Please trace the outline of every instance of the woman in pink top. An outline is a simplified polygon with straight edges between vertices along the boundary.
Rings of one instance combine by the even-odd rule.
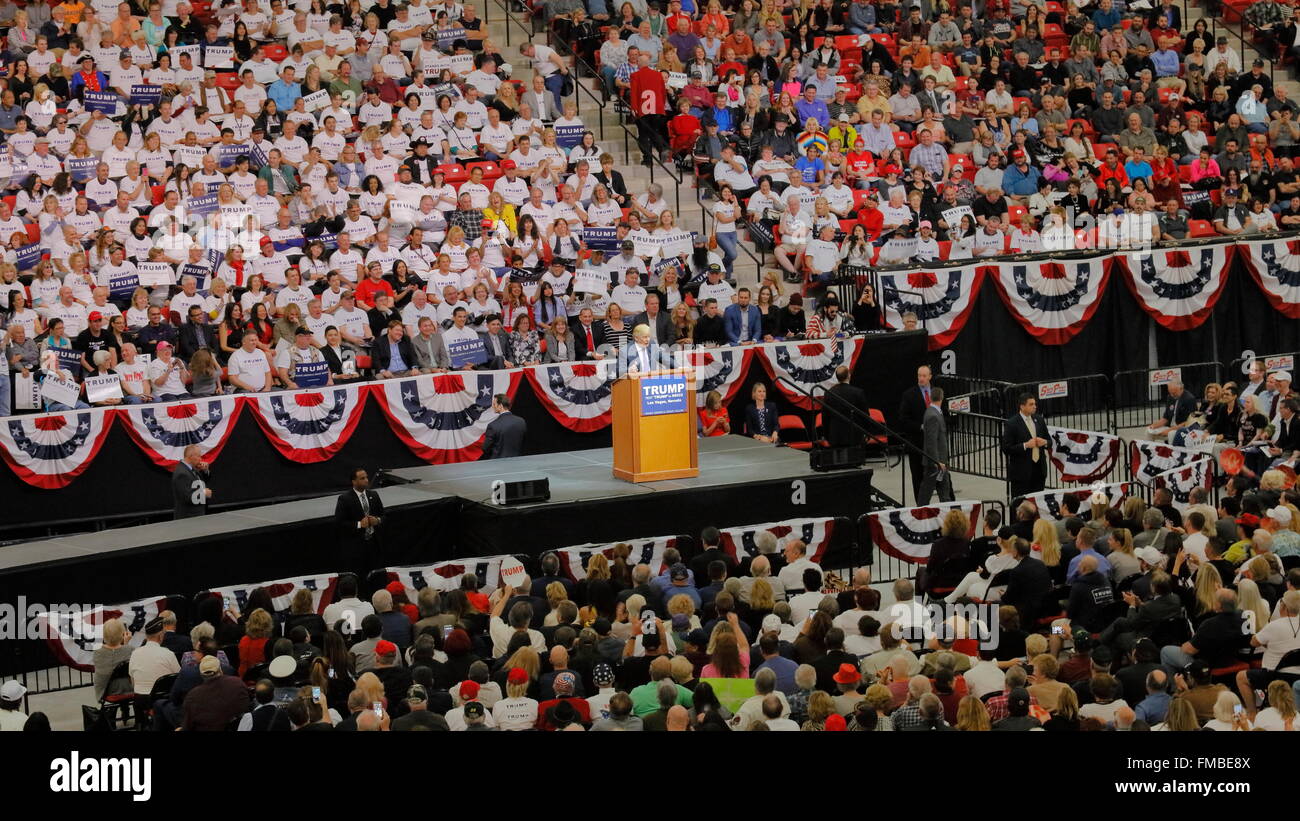
[[[1190,180],[1193,185],[1205,178],[1221,178],[1221,173],[1217,161],[1213,159],[1209,147],[1203,147],[1200,151],[1198,158],[1191,163],[1189,172]]]
[[[749,644],[740,627],[738,618],[735,612],[728,612],[726,625],[720,624],[714,630],[712,655],[710,663],[705,665],[701,672],[701,678],[749,678]]]

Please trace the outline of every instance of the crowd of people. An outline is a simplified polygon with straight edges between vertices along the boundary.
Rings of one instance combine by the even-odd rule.
[[[135,3],[0,4],[0,27],[8,30],[0,99],[3,258],[0,262],[0,413],[140,403],[478,368],[502,368],[618,356],[644,324],[656,345],[727,344],[852,332],[848,311],[808,330],[800,300],[785,301],[782,278],[770,273],[753,293],[734,284],[735,243],[682,230],[658,183],[634,193],[574,109],[570,61],[540,42],[503,55],[472,3],[203,3],[145,0]]]
[[[647,159],[670,153],[719,193],[715,206],[720,237],[741,207],[760,246],[774,246],[778,263],[792,276],[830,271],[835,262],[893,264],[1099,247],[1139,247],[1192,237],[1289,230],[1300,226],[1300,179],[1292,160],[1300,133],[1296,105],[1260,59],[1247,64],[1225,34],[1213,35],[1206,19],[1187,25],[1173,0],[1135,5],[1113,0],[1085,4],[994,0],[984,3],[881,3],[874,0],[749,0],[723,4],[594,4],[559,26],[599,66],[609,94],[627,94]],[[1299,10],[1268,0],[1249,8],[1245,19],[1286,47],[1295,43]],[[578,3],[545,3],[557,13]]]
[[[1297,730],[1300,684],[1300,495],[1265,476],[1257,485],[1241,476],[1228,484],[1217,507],[1199,490],[1181,512],[1167,494],[1110,505],[1105,497],[1065,497],[1059,521],[1042,517],[1032,501],[1019,503],[1010,522],[990,508],[975,531],[960,508],[946,513],[923,574],[894,581],[885,601],[867,566],[853,570],[847,582],[812,560],[805,543],[759,532],[754,555],[737,562],[715,528],[705,528],[692,555],[669,548],[660,567],[631,563],[627,544],[590,556],[583,579],[575,582],[554,552],[538,557],[517,585],[483,589],[479,576],[465,574],[453,588],[411,588],[386,576],[340,576],[333,601],[318,613],[311,590],[299,589],[282,612],[262,587],[241,601],[200,593],[186,619],[164,610],[135,642],[120,619],[107,622],[94,657],[94,695],[114,714],[131,704],[137,726],[165,730],[517,730],[878,731]],[[0,727],[19,730],[26,722],[17,681],[0,693]]]

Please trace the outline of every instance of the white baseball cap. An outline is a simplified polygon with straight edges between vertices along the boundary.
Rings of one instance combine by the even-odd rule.
[[[1266,516],[1274,521],[1278,524],[1284,527],[1288,527],[1292,521],[1292,514],[1290,509],[1280,505],[1266,511]]]
[[[0,686],[0,700],[9,701],[19,701],[26,694],[27,690],[22,684],[15,680],[11,680]]]
[[[1135,555],[1143,562],[1153,567],[1159,565],[1163,562],[1163,554],[1156,548],[1152,546],[1145,546],[1135,551]]]
[[[1292,382],[1292,378],[1290,372],[1286,371],[1278,371],[1274,373],[1274,378],[1278,381]]]

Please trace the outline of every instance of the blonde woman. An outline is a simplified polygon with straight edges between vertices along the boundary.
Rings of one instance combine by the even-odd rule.
[[[1109,535],[1109,544],[1111,551],[1106,558],[1110,562],[1112,571],[1111,576],[1113,582],[1117,584],[1121,581],[1141,573],[1141,564],[1134,552],[1134,545],[1131,533],[1125,528],[1117,528]]]
[[[1253,579],[1242,579],[1237,582],[1237,610],[1247,618],[1246,626],[1253,633],[1257,632],[1269,623],[1270,612],[1268,604],[1261,594],[1258,584]]]
[[[984,703],[978,698],[972,695],[967,695],[960,701],[957,714],[956,729],[960,731],[974,731],[979,732],[991,730],[990,718]]]
[[[1060,542],[1054,522],[1040,517],[1034,523],[1032,530],[1032,537],[1031,550],[1036,554],[1049,566],[1054,566],[1060,562]],[[1047,557],[1050,551],[1055,551],[1055,560],[1049,563]]]
[[[129,660],[134,648],[129,644],[131,636],[122,619],[110,619],[102,625],[102,645],[93,651],[92,659],[94,667],[93,678],[94,693],[96,700],[102,699],[112,676],[113,672],[121,662]],[[124,688],[130,688],[130,681],[123,680]]]
[[[1217,591],[1223,586],[1221,576],[1217,568],[1208,563],[1203,563],[1197,571],[1194,588],[1196,604],[1196,618],[1212,615],[1217,610]]]
[[[1152,728],[1153,731],[1200,731],[1200,725],[1196,715],[1195,709],[1190,700],[1183,698],[1174,698],[1170,702],[1168,711],[1164,722],[1159,724]]]
[[[820,732],[826,729],[825,723],[827,718],[838,713],[835,701],[829,694],[821,690],[815,690],[809,698],[807,705],[807,718],[799,729],[805,732]]]
[[[1242,731],[1247,732],[1253,729],[1250,720],[1242,708],[1240,697],[1230,691],[1220,693],[1214,705],[1213,712],[1214,717],[1204,725],[1204,729],[1220,732]]]
[[[538,702],[528,696],[530,685],[530,676],[522,667],[507,667],[505,697],[493,705],[492,713],[498,727],[501,731],[520,731],[534,729],[538,718]]]
[[[1284,680],[1274,680],[1267,686],[1266,699],[1269,706],[1257,714],[1254,719],[1254,726],[1257,730],[1280,731],[1295,731],[1300,728],[1300,720],[1297,720],[1297,710],[1291,686]]]
[[[696,613],[694,601],[688,596],[684,594],[678,594],[671,597],[667,603],[667,607],[670,619],[678,615],[685,616],[689,625],[688,629],[694,629],[700,627],[701,623]]]
[[[388,704],[383,684],[373,672],[365,672],[356,681],[355,688],[365,695],[365,703],[371,705],[378,703],[387,708]]]

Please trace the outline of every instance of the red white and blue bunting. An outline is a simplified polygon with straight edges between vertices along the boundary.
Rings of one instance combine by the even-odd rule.
[[[521,372],[515,371],[481,371],[426,375],[409,379],[391,380],[378,387],[377,397],[393,430],[417,456],[431,463],[450,463],[476,460],[481,455],[481,443],[488,425],[497,415],[491,408],[493,394],[503,393],[513,397],[520,383]]]
[[[1118,482],[1101,485],[1093,485],[1088,488],[1074,489],[1053,489],[1025,495],[1025,499],[1034,501],[1040,516],[1054,522],[1062,518],[1061,502],[1068,494],[1078,498],[1082,503],[1080,510],[1082,512],[1090,507],[1090,497],[1098,490],[1105,494],[1108,507],[1119,507],[1130,490],[1130,482]]]
[[[681,367],[694,367],[696,386],[696,403],[698,408],[703,408],[708,395],[711,391],[718,391],[724,406],[728,405],[735,397],[744,381],[752,359],[752,347],[720,347],[685,351],[679,354]]]
[[[950,344],[962,330],[974,305],[985,273],[983,264],[974,264],[930,271],[879,273],[880,287],[887,323],[894,328],[903,328],[902,315],[909,312],[917,315],[920,325],[929,333],[928,346],[930,350],[938,350]]]
[[[1189,493],[1198,486],[1207,490],[1211,490],[1214,474],[1214,460],[1210,458],[1199,458],[1189,464],[1157,475],[1153,483],[1155,487],[1168,489],[1173,497],[1173,506],[1184,513],[1189,504]]]
[[[972,524],[966,538],[973,538],[982,507],[979,501],[960,500],[952,502],[923,507],[891,509],[870,514],[869,525],[872,539],[877,548],[887,554],[904,561],[921,564],[927,564],[932,545],[939,537],[943,519],[951,510],[959,509],[966,513]]]
[[[1274,309],[1293,319],[1300,319],[1300,239],[1271,239],[1239,243],[1237,247],[1245,266],[1257,283]]]
[[[241,613],[246,612],[249,596],[258,588],[265,588],[271,598],[274,609],[278,612],[289,610],[294,596],[300,588],[306,588],[313,593],[313,613],[322,614],[327,606],[333,602],[338,576],[335,572],[308,576],[302,576],[257,583],[232,585],[210,588],[210,594],[233,600]]]
[[[87,468],[102,446],[116,414],[116,409],[71,411],[0,419],[0,454],[18,476],[31,485],[45,489],[64,488]]]
[[[1142,308],[1164,327],[1178,331],[1196,328],[1208,318],[1221,293],[1227,277],[1231,255],[1236,247],[1232,245],[1216,244],[1171,251],[1161,250],[1115,254],[1115,263],[1124,265],[1127,275],[1125,279]]]
[[[1149,484],[1160,474],[1186,465],[1205,456],[1203,451],[1166,445],[1157,442],[1137,440],[1130,444],[1130,475],[1133,480]]]
[[[86,672],[95,670],[94,651],[102,646],[102,630],[105,623],[113,619],[121,619],[131,635],[129,646],[140,647],[147,638],[143,627],[166,607],[166,597],[151,597],[128,603],[79,609],[62,609],[57,612],[43,611],[35,616],[40,631],[39,636],[44,639],[52,653],[62,664]]]
[[[561,548],[555,551],[560,559],[563,572],[573,581],[580,581],[586,578],[586,569],[591,556],[601,553],[612,560],[615,547],[620,544],[626,544],[631,550],[628,559],[628,565],[645,564],[650,567],[653,575],[660,575],[665,569],[663,557],[666,550],[676,546],[676,536],[657,536],[600,544],[594,543]]]
[[[256,395],[251,399],[258,422],[276,449],[288,460],[301,463],[313,463],[328,460],[343,447],[360,419],[366,399],[366,386],[351,385]]]
[[[524,371],[537,397],[558,422],[573,431],[584,433],[601,429],[611,424],[610,410],[614,377],[604,362],[572,362],[537,366]],[[618,364],[612,360],[607,361],[612,364]]]
[[[826,390],[836,385],[835,370],[843,364],[853,371],[861,346],[857,337],[838,340],[813,340],[802,342],[771,343],[760,346],[763,365],[771,377],[776,388],[792,403],[805,410],[813,410],[816,404],[807,397],[782,383],[782,378],[790,380],[805,391],[812,391],[817,385]]]
[[[1049,426],[1049,439],[1051,443],[1050,457],[1063,481],[1081,483],[1102,479],[1111,471],[1119,456],[1121,449],[1120,437],[1098,432],[1075,430]]]
[[[806,555],[811,561],[820,563],[830,544],[834,530],[835,522],[833,518],[808,518],[789,521],[728,528],[722,530],[722,547],[727,553],[738,561],[759,555],[754,539],[758,533],[765,531],[772,533],[777,539],[777,553],[783,551],[789,541],[802,540],[807,548]]]
[[[1091,319],[1100,304],[1109,276],[1109,253],[1085,259],[1072,258],[1053,261],[1005,262],[988,266],[987,271],[1005,305],[1030,335],[1044,345],[1063,345],[1075,337]]]
[[[244,403],[242,398],[234,396],[221,396],[211,398],[156,405],[135,405],[122,408],[122,421],[128,434],[153,462],[164,469],[171,470],[181,460],[185,448],[192,444],[200,446],[205,461],[212,462],[218,457],[232,430]]]
[[[400,581],[406,589],[408,599],[414,603],[420,590],[426,587],[432,587],[439,592],[446,592],[460,588],[462,576],[470,572],[478,577],[481,589],[488,591],[495,589],[498,583],[501,563],[510,556],[499,555],[451,560],[427,565],[417,565],[386,568],[390,580]]]

